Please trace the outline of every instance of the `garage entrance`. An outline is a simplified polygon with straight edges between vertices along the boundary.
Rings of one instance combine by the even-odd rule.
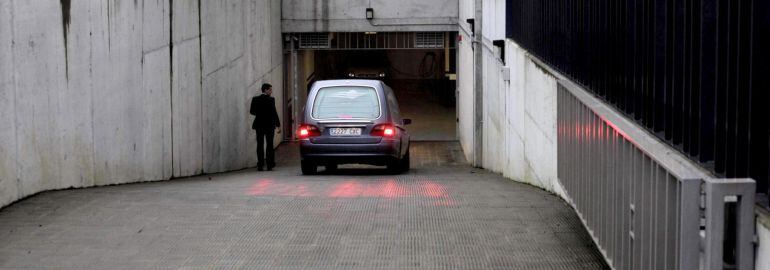
[[[315,81],[333,79],[378,79],[383,81],[393,89],[399,101],[403,117],[413,119],[413,124],[408,127],[414,141],[453,141],[457,139],[456,90],[456,32],[416,32],[380,33],[369,32],[367,33],[305,33],[285,34],[286,47],[285,56],[286,69],[285,76],[286,93],[284,119],[288,120],[283,132],[285,140],[294,140],[297,123],[294,119],[301,114],[309,89]]]

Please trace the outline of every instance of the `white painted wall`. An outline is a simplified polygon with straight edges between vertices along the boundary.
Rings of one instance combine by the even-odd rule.
[[[483,2],[483,19],[482,23],[483,39],[483,66],[483,150],[483,167],[502,174],[507,177],[537,186],[553,192],[560,192],[557,176],[556,157],[556,79],[539,68],[529,57],[524,50],[510,40],[506,40],[505,57],[505,65],[500,58],[500,50],[492,45],[492,41],[505,39],[505,0],[488,0]],[[468,160],[472,160],[473,150],[474,78],[472,38],[466,19],[474,17],[474,0],[460,0],[460,34],[463,38],[458,47],[458,110],[460,118],[460,142]]]
[[[457,103],[458,125],[458,137],[467,161],[472,161],[474,156],[474,148],[473,150],[474,137],[474,77],[473,33],[471,31],[471,27],[466,20],[474,17],[474,0],[459,0],[459,18],[458,22],[459,28],[459,40],[457,44]]]
[[[365,1],[357,0],[282,0],[283,16],[282,26],[283,32],[344,32],[387,31],[394,32],[417,31],[456,31],[458,12],[457,0],[369,0]],[[365,19],[366,8],[372,8],[374,12],[374,19],[370,21]]]
[[[239,169],[256,165],[255,134],[250,128],[252,118],[248,113],[249,98],[256,94],[262,82],[272,82],[278,100],[282,100],[282,47],[280,29],[280,0],[200,1],[193,1],[101,0],[71,1],[69,25],[64,25],[61,1],[2,0],[0,4],[0,207],[24,197],[44,190],[168,179],[174,177]]]
[[[501,173],[506,177],[537,186],[556,193],[558,185],[557,171],[556,104],[556,79],[535,64],[519,46],[509,40],[506,43],[506,70],[499,58],[493,54],[491,46],[486,47],[484,62],[484,84],[483,167],[490,170]],[[509,81],[504,80],[506,71],[510,77]]]

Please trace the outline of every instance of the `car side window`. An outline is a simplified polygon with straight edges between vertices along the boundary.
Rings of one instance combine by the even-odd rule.
[[[389,109],[391,113],[391,117],[395,122],[399,122],[401,121],[400,110],[398,103],[393,91],[391,90],[392,91],[388,91],[387,98],[389,105]]]

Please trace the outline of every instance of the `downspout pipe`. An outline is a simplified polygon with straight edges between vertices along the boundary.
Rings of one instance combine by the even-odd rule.
[[[473,46],[474,52],[474,133],[474,153],[473,166],[478,167],[483,167],[483,73],[483,17],[483,0],[475,0],[474,7],[475,7],[474,30],[473,32],[474,36]]]

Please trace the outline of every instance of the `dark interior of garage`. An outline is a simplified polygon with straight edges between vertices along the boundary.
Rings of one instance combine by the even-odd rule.
[[[423,141],[445,141],[456,140],[456,107],[454,74],[456,69],[454,49],[361,49],[357,50],[303,50],[298,52],[298,77],[304,80],[301,91],[306,96],[314,81],[333,79],[377,79],[383,81],[394,90],[399,101],[403,117],[413,119],[413,124],[407,127],[412,135],[412,140]]]
[[[311,80],[352,78],[357,79],[380,79],[392,88],[396,94],[402,111],[403,117],[413,119],[413,124],[408,127],[414,140],[442,141],[456,139],[455,87],[454,82],[447,75],[452,73],[453,64],[446,65],[447,58],[444,50],[347,50],[333,51],[316,51],[314,57],[315,61],[315,74]]]

